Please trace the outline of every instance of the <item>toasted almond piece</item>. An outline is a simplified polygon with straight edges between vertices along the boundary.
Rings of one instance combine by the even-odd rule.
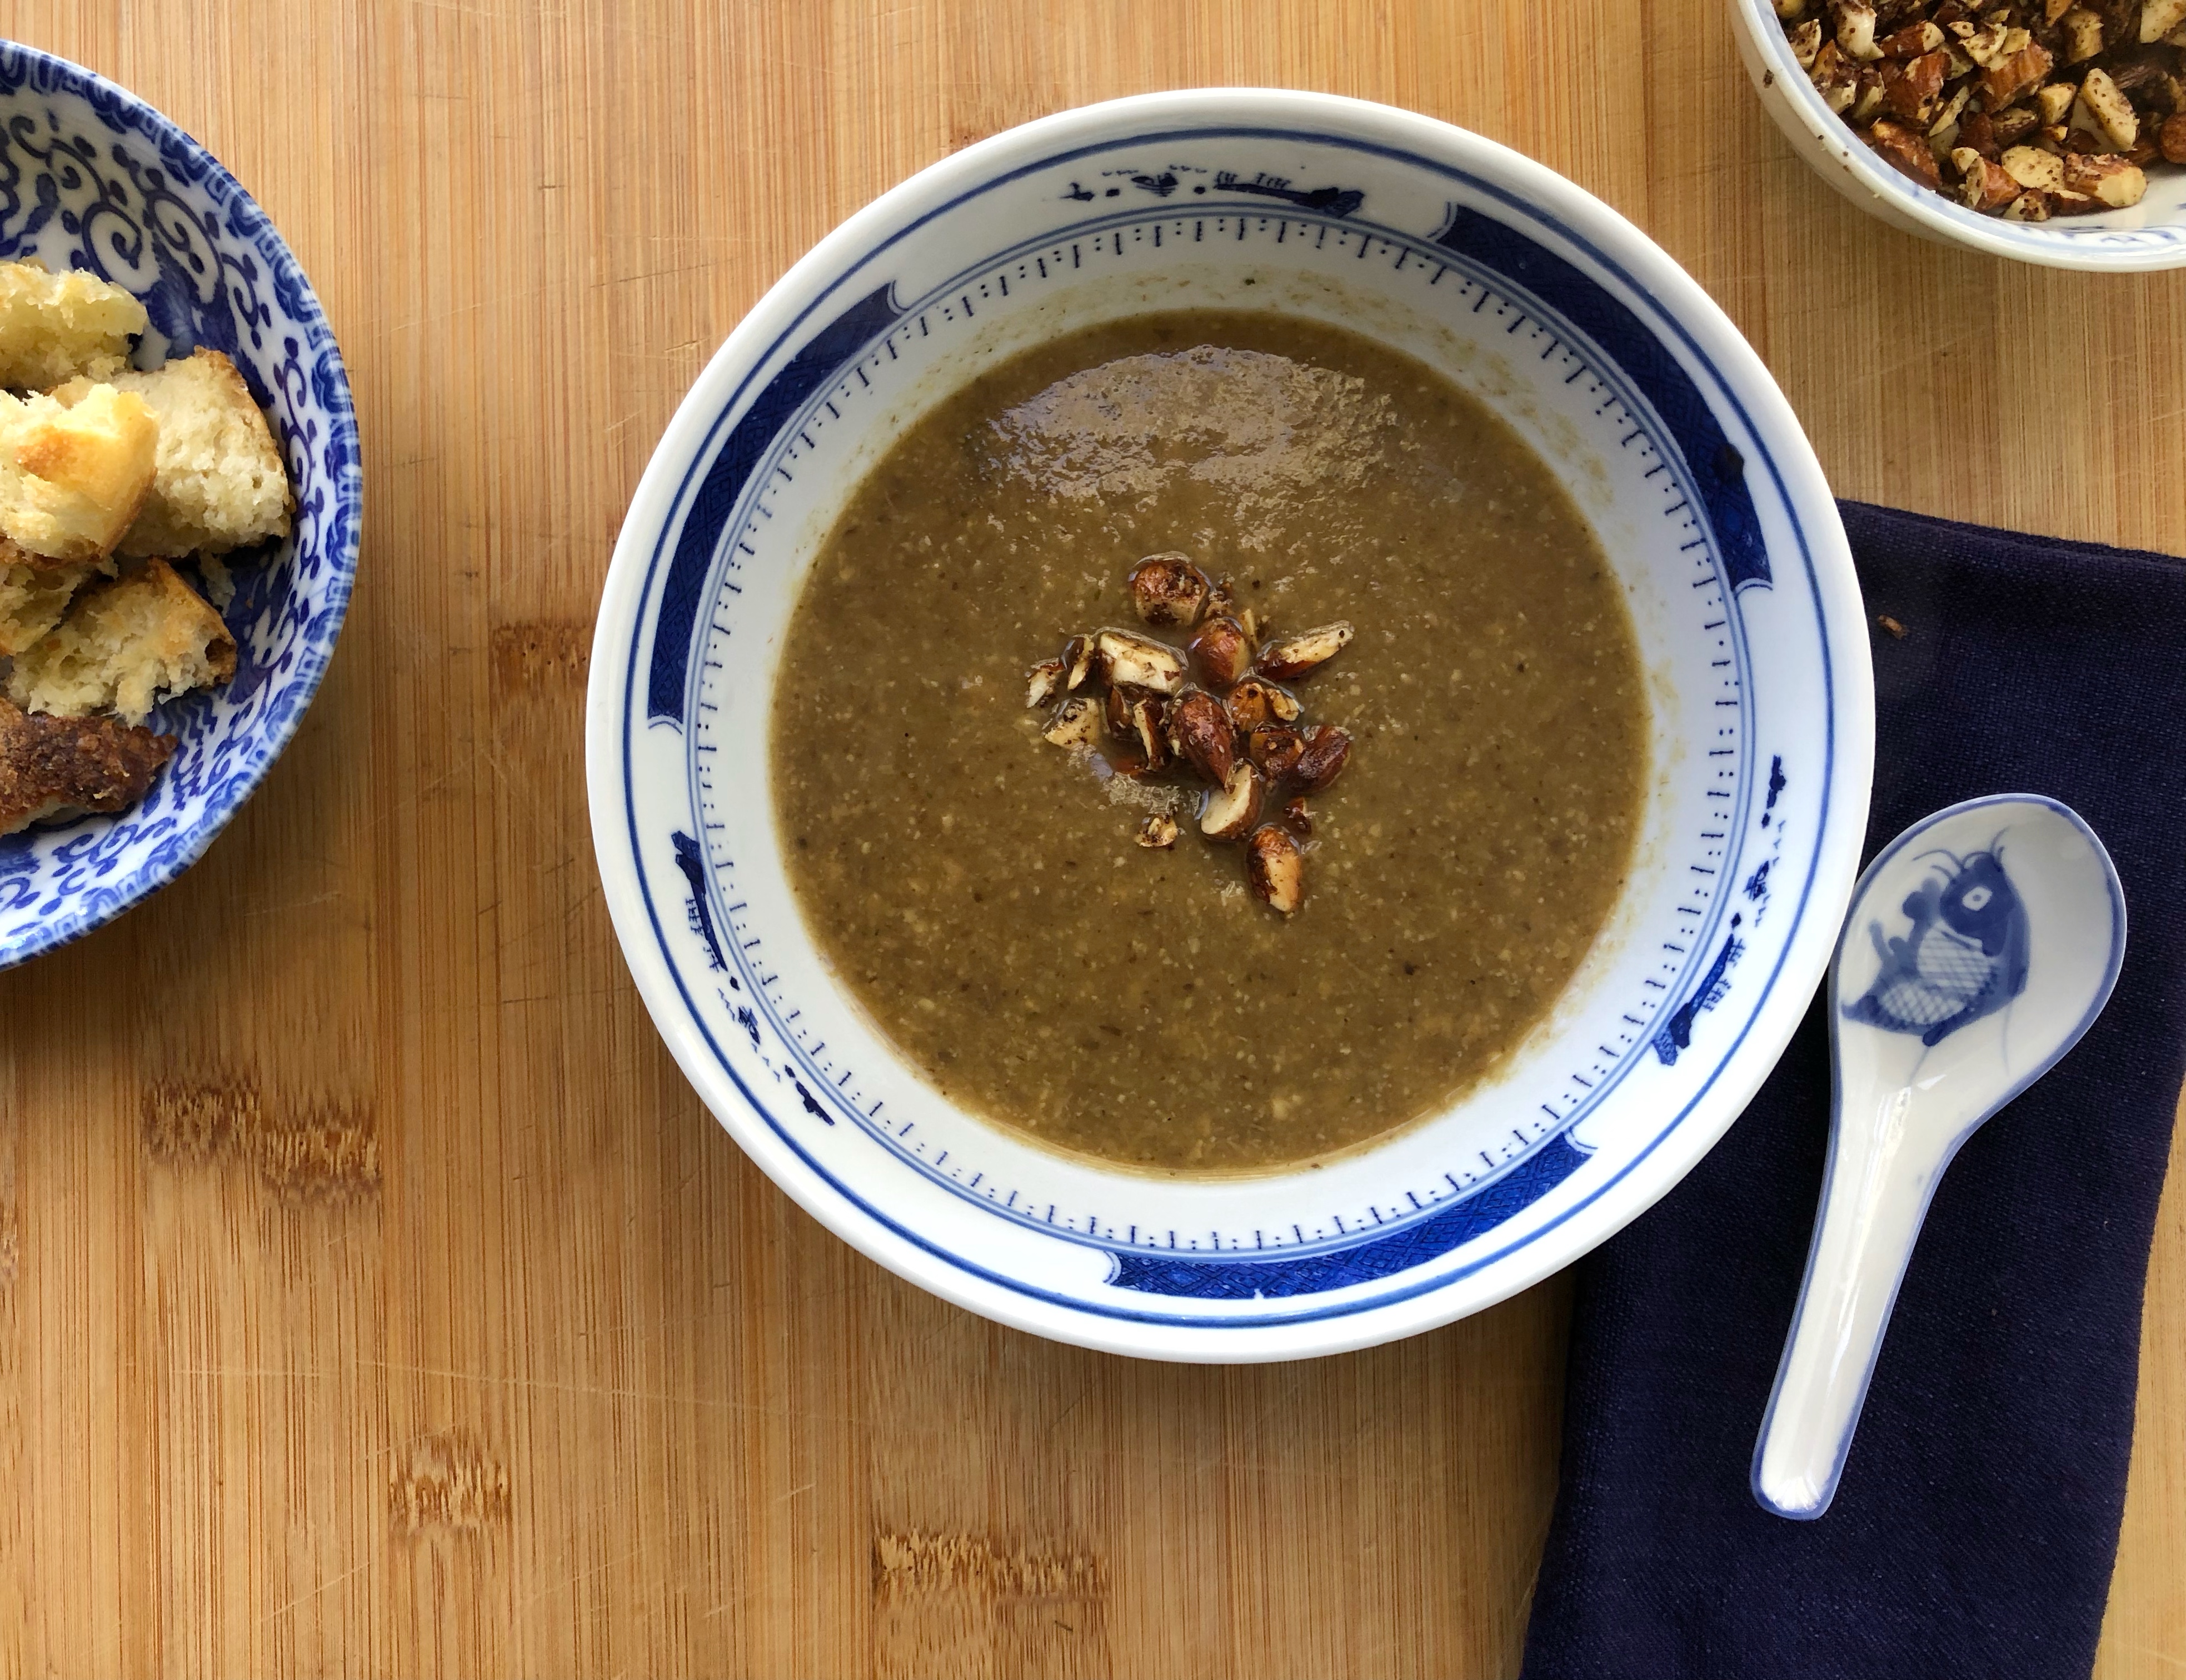
[[[1294,838],[1281,828],[1270,824],[1253,832],[1247,843],[1247,874],[1253,892],[1262,901],[1286,917],[1297,913],[1303,900],[1303,857]]]
[[[1269,725],[1253,729],[1245,739],[1246,754],[1272,783],[1279,783],[1294,775],[1306,751],[1307,738],[1298,730],[1279,725]]]
[[[1985,69],[1981,76],[1981,88],[1984,108],[1992,114],[2002,110],[2041,84],[2054,64],[2047,49],[2032,42],[1994,66]]]
[[[2152,44],[2162,41],[2173,31],[2186,25],[2186,0],[2144,0],[2140,16],[2138,39],[2142,44]]]
[[[2043,0],[2043,20],[2045,26],[2055,26],[2064,14],[2074,4],[2074,0]]]
[[[1883,102],[1894,115],[1909,120],[1921,120],[1942,88],[1947,59],[1944,53],[1937,51],[1905,62],[1885,59],[1881,70]]]
[[[1307,734],[1304,752],[1295,770],[1294,779],[1304,793],[1317,793],[1326,788],[1340,774],[1348,761],[1353,742],[1346,731],[1332,725],[1317,725]]]
[[[1065,748],[1092,748],[1097,743],[1101,726],[1101,706],[1089,696],[1068,699],[1058,708],[1047,726],[1042,731],[1044,740]]]
[[[1075,692],[1092,673],[1096,657],[1094,637],[1081,636],[1073,637],[1067,645],[1063,657],[1065,669],[1064,688],[1067,692]]]
[[[1808,0],[1774,0],[1774,8],[1780,21],[1789,24],[1797,21],[1806,10]]]
[[[2018,143],[2041,126],[2037,112],[2025,106],[2019,106],[1991,117],[1986,114],[1970,114],[1962,126],[1962,133],[1977,115],[1981,121],[1987,123],[1990,139],[1998,157],[2003,148]],[[1980,149],[1979,143],[1968,141]],[[1984,155],[1991,154],[1984,149]]]
[[[2010,50],[2006,46],[2011,31],[2004,22],[1991,22],[1959,39],[1960,49],[1976,65],[1984,70],[1991,69],[2009,57]]]
[[[1252,643],[1237,619],[1225,615],[1208,619],[1192,639],[1188,650],[1192,665],[1202,680],[1214,687],[1227,691],[1248,672],[1254,657]]]
[[[2037,126],[2049,126],[2061,123],[2066,120],[2077,98],[2077,87],[2071,82],[2058,82],[2047,85],[2037,92],[2032,107]]]
[[[1110,687],[1102,701],[1103,722],[1107,732],[1111,738],[1124,742],[1135,742],[1135,729],[1129,714],[1132,698],[1137,691],[1118,685]]]
[[[1061,689],[1065,672],[1064,662],[1060,659],[1048,659],[1034,665],[1029,669],[1026,705],[1029,709],[1049,703]]]
[[[1164,812],[1158,812],[1146,816],[1135,837],[1136,843],[1140,847],[1153,849],[1166,849],[1174,847],[1180,831],[1173,816]]]
[[[1259,675],[1278,682],[1290,681],[1309,673],[1335,656],[1354,638],[1354,631],[1350,623],[1340,621],[1272,642],[1262,650],[1258,664]]]
[[[2049,192],[2063,188],[2065,170],[2060,157],[2033,146],[2021,145],[2006,149],[2001,160],[2001,166],[2006,174],[2022,188]]]
[[[2186,110],[2167,118],[2159,132],[2161,152],[2166,160],[2176,165],[2186,165]]]
[[[2138,115],[2108,73],[2099,67],[2091,67],[2082,82],[2079,96],[2079,106],[2088,110],[2102,133],[2120,150],[2132,147],[2138,137]]]
[[[1165,703],[1159,697],[1147,696],[1134,702],[1129,714],[1135,738],[1146,766],[1151,771],[1163,769],[1168,759]]]
[[[1209,581],[1185,554],[1171,552],[1151,556],[1141,561],[1129,574],[1127,585],[1135,608],[1143,622],[1157,626],[1189,626],[1197,622],[1209,591]]]
[[[1821,24],[1819,19],[1808,19],[1791,32],[1788,38],[1794,58],[1802,70],[1811,71],[1822,43]]]
[[[1886,92],[1881,75],[1874,65],[1862,65],[1855,100],[1847,115],[1847,120],[1857,126],[1867,123],[1883,109]]]
[[[2102,50],[2103,25],[2100,15],[2086,7],[2075,6],[2065,13],[2059,25],[2064,63],[2075,65],[2093,58]]]
[[[1850,57],[1864,61],[1881,59],[1881,53],[1875,38],[1877,16],[1875,8],[1865,0],[1837,0],[1834,8],[1836,20],[1836,39],[1840,49]]]
[[[1303,795],[1292,797],[1285,805],[1282,811],[1282,819],[1286,826],[1303,837],[1310,837],[1314,831],[1313,821],[1307,800]]]
[[[1234,763],[1225,783],[1208,794],[1200,818],[1202,833],[1218,841],[1236,840],[1248,832],[1258,817],[1264,789],[1264,778],[1249,761],[1240,759]]]
[[[1960,174],[1959,197],[1968,208],[1984,212],[2002,208],[2019,194],[2021,187],[1998,165],[1991,162],[1970,148],[1959,148],[1951,154],[1952,161]]]
[[[2049,219],[2052,205],[2049,193],[2038,189],[2022,190],[2004,210],[2004,219],[2026,222],[2042,222]]]
[[[2146,176],[2139,167],[2122,158],[2103,154],[2071,154],[2063,160],[2064,181],[2066,192],[2083,193],[2098,200],[2104,208],[2129,208],[2138,204],[2146,192]]]
[[[1227,698],[1227,709],[1234,725],[1243,731],[1272,722],[1294,722],[1301,714],[1301,706],[1295,697],[1275,684],[1255,678],[1248,678],[1236,685]]]
[[[1096,635],[1096,644],[1106,678],[1113,685],[1118,684],[1150,690],[1159,694],[1172,694],[1183,686],[1185,672],[1185,660],[1174,647],[1123,631],[1105,629]]]
[[[1833,112],[1843,116],[1850,109],[1858,92],[1858,62],[1840,50],[1834,40],[1824,42],[1817,52],[1808,76]]]
[[[2101,200],[2091,195],[2061,189],[2049,194],[2051,215],[2058,216],[2082,215],[2099,212],[2108,208]]]
[[[1923,136],[1896,121],[1884,118],[1873,123],[1864,137],[1873,149],[1902,174],[1933,190],[1941,188],[1941,174],[1935,159]]]
[[[1932,22],[1923,20],[1903,27],[1879,40],[1877,43],[1885,59],[1912,59],[1942,48],[1945,39],[1943,31]]]
[[[1931,140],[1957,133],[1972,91],[1970,84],[1960,86],[1941,109],[1930,126],[1928,132]],[[1977,114],[1981,123],[1993,125],[1992,120],[1984,114]]]
[[[1227,785],[1236,759],[1236,734],[1230,715],[1220,702],[1202,690],[1189,690],[1170,707],[1168,725],[1169,736],[1178,753],[1203,778],[1218,787]]]
[[[1236,591],[1233,580],[1225,576],[1217,582],[1209,594],[1204,616],[1209,619],[1222,616],[1234,618],[1242,628],[1248,640],[1256,640],[1258,634],[1258,621],[1254,613],[1242,603]]]

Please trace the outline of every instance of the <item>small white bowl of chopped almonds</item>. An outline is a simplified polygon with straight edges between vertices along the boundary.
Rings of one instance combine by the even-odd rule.
[[[1826,182],[1871,213],[1914,234],[2037,264],[2093,271],[2144,272],[2186,266],[2186,0],[2021,0],[1989,7],[1942,0],[1730,0],[1742,55],[1768,111]]]

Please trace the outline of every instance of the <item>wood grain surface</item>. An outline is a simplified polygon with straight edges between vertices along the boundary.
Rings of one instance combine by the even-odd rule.
[[[325,690],[264,790],[188,877],[121,922],[0,983],[0,1675],[1500,1676],[1512,1674],[1554,1487],[1567,1290],[1563,1280],[1405,1345],[1307,1364],[1232,1370],[1159,1367],[1048,1346],[926,1298],[829,1238],[741,1158],[670,1065],[621,965],[597,889],[586,821],[580,722],[590,622],[626,497],[676,400],[742,311],[836,221],[913,170],[1007,125],[1089,99],[1191,83],[1279,83],[1390,100],[1484,132],[1566,172],[1648,228],[1726,306],[1775,371],[1841,492],[1950,515],[2186,553],[2186,276],[2088,279],[1952,253],[1888,231],[1821,188],[1763,117],[1711,0],[0,0],[0,31],[91,64],[159,104],[217,153],[274,216],[323,295],[352,371],[367,458],[367,528],[356,605]],[[2153,1265],[2132,1488],[2099,1672],[2105,1680],[2186,1672],[2186,1174],[2174,1173]]]

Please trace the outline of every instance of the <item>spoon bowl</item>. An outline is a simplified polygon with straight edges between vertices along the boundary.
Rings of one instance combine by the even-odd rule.
[[[2116,873],[2100,841],[2075,811],[2041,795],[2005,794],[1953,805],[1906,830],[1873,861],[1859,881],[1831,971],[1829,994],[1834,1064],[1832,1137],[1805,1282],[1754,1454],[1752,1490],[1763,1508],[1795,1520],[1821,1516],[1836,1489],[1895,1297],[1934,1190],[1957,1151],[1981,1124],[2047,1072],[2082,1036],[2108,1000],[2123,956],[2127,916]]]

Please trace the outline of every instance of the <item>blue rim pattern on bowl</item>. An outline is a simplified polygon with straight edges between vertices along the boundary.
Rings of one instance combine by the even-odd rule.
[[[171,882],[198,859],[258,784],[296,731],[329,661],[351,594],[361,537],[362,462],[352,400],[341,356],[317,296],[270,220],[233,176],[185,132],[142,100],[81,66],[18,43],[0,43],[0,255],[40,255],[50,266],[83,266],[138,294],[165,350],[182,355],[201,344],[227,352],[272,417],[296,496],[294,536],[266,557],[238,560],[235,596],[222,615],[238,645],[237,676],[223,691],[187,696],[157,709],[152,724],[181,737],[176,756],[135,809],[0,838],[0,969],[14,966],[85,935]]]
[[[1662,1031],[1640,1031],[1567,1110],[1546,1110],[1551,1125],[1520,1152],[1444,1198],[1372,1212],[1372,1224],[1273,1245],[1269,1251],[1158,1247],[1073,1228],[997,1201],[998,1190],[913,1153],[847,1095],[844,1071],[818,1062],[737,937],[734,884],[691,836],[674,835],[678,871],[703,905],[713,952],[802,1072],[794,1088],[802,1113],[834,1112],[936,1185],[980,1211],[1108,1257],[1113,1286],[1151,1294],[1245,1301],[1325,1292],[1415,1268],[1494,1229],[1555,1189],[1586,1160],[1569,1135],[1650,1053],[1673,1059],[1684,1046],[1672,1038],[1738,957],[1740,944],[1724,931],[1731,895],[1717,897],[1668,990]],[[740,566],[731,531],[749,535],[771,482],[826,424],[851,368],[878,362],[883,350],[968,288],[986,294],[976,277],[1008,271],[1034,250],[1105,245],[1141,222],[1171,221],[1174,212],[1127,210],[1049,231],[1025,247],[988,255],[900,307],[885,288],[860,300],[821,328],[755,397],[698,477],[696,460],[682,482],[688,512],[669,552],[665,528],[653,548],[653,572],[667,559],[658,632],[644,680],[648,721],[676,725],[692,744],[691,804],[702,815],[704,613]],[[1640,320],[1550,251],[1499,222],[1459,207],[1436,235],[1425,238],[1355,217],[1356,204],[1319,227],[1398,251],[1475,285],[1480,307],[1499,294],[1512,306],[1511,330],[1533,321],[1614,399],[1638,439],[1644,434],[1688,501],[1709,511],[1690,547],[1707,546],[1725,594],[1772,579],[1744,473],[1713,470],[1728,441],[1697,389]],[[1226,138],[1282,140],[1307,137],[1277,130],[1202,129],[1149,137],[1149,143]],[[1401,1295],[1238,1322],[1295,1322],[1365,1310]],[[1242,206],[1218,197],[1184,216],[1227,223]],[[1075,159],[1064,152],[987,182],[982,192]],[[1746,645],[1734,612],[1732,647],[1741,675],[1730,690],[1747,692]],[[1450,171],[1464,185],[1538,215],[1483,182]],[[1312,212],[1284,211],[1281,225],[1314,227]],[[1113,1311],[1147,1322],[1197,1322],[1127,1309]],[[761,1104],[770,1126],[794,1149],[788,1130]],[[1740,828],[1750,775],[1737,779]],[[636,701],[634,661],[627,703]],[[715,421],[715,436],[736,400]]]
[[[637,594],[650,600],[662,566],[669,566],[659,617],[683,624],[685,633],[664,635],[641,669],[643,624],[629,642],[608,648],[604,642],[595,664],[595,708],[611,656],[619,672],[624,717],[652,715],[689,731],[692,703],[685,677],[696,661],[692,630],[703,631],[698,608],[714,594],[691,573],[692,560],[708,574],[716,571],[729,546],[720,540],[749,479],[766,477],[760,468],[780,439],[794,434],[799,413],[824,398],[828,389],[907,311],[899,309],[888,286],[852,300],[849,282],[872,259],[934,216],[1017,177],[1090,153],[1113,150],[1115,142],[1105,142],[1079,150],[1046,154],[1016,170],[994,176],[901,227],[875,247],[860,250],[831,277],[813,283],[812,300],[782,328],[771,344],[748,357],[741,384],[715,406],[707,436],[683,464],[680,486],[665,492],[670,510],[648,540],[652,549]],[[832,1174],[797,1139],[797,1117],[778,1114],[738,1070],[703,1018],[676,965],[648,871],[641,865],[639,889],[653,938],[691,1025],[698,1029],[716,1072],[726,1073],[744,1101],[780,1142],[837,1196],[900,1240],[988,1283],[1079,1313],[1090,1312],[1151,1324],[1184,1324],[1197,1330],[1218,1330],[1352,1316],[1447,1285],[1453,1277],[1447,1270],[1394,1291],[1280,1314],[1208,1320],[1121,1308],[1093,1307],[1082,1298],[1057,1295],[979,1266],[897,1222]],[[1344,1250],[1365,1261],[1369,1248],[1398,1263],[1365,1265],[1359,1276],[1376,1276],[1409,1268],[1431,1256],[1398,1257],[1397,1248],[1415,1246],[1423,1227],[1438,1222],[1463,1228],[1432,1247],[1438,1254],[1490,1229],[1570,1175],[1587,1157],[1568,1142],[1567,1128],[1557,1128],[1517,1164],[1517,1170],[1492,1181],[1497,1193],[1481,1199],[1502,1205],[1492,1218],[1470,1217],[1463,1201],[1406,1223],[1410,1232],[1377,1230]],[[1269,128],[1210,125],[1135,136],[1148,143],[1206,138],[1214,134],[1307,141],[1317,145],[1346,146],[1436,171],[1509,208],[1519,218],[1536,218],[1624,282],[1634,296],[1646,297],[1646,290],[1626,269],[1578,231],[1545,215],[1543,207],[1436,159],[1354,137]],[[693,891],[687,910],[719,955],[728,917],[710,882],[698,843],[677,834],[674,868]],[[1632,323],[1656,356],[1662,353],[1652,333],[1671,333],[1699,364],[1753,437],[1760,437],[1730,381],[1671,311],[1656,305],[1651,324]],[[1651,1156],[1713,1085],[1757,1019],[1791,952],[1786,947],[1765,986],[1752,995],[1751,1007],[1700,1093],[1625,1164],[1618,1181]],[[1526,249],[1557,264],[1562,260],[1509,227],[1480,217],[1507,238],[1502,277],[1523,292],[1541,283],[1546,264],[1527,272]],[[642,854],[631,759],[621,759],[618,801],[629,847]],[[1230,1299],[1288,1293],[1288,1289],[1208,1291],[1189,1285],[1174,1289],[1149,1276],[1136,1285],[1155,1295],[1217,1293]],[[1808,534],[1793,513],[1791,527],[1818,613],[1824,608]],[[824,305],[836,311],[788,361],[776,362]],[[1778,462],[1764,448],[1763,456],[1785,509],[1796,506]],[[801,1082],[795,1086],[802,1112],[831,1126],[836,1123]],[[1736,518],[1718,516],[1716,535],[1723,548],[1735,547]],[[1824,777],[1839,776],[1832,706]],[[1819,853],[1799,886],[1799,909],[1803,910],[1821,862]],[[1375,226],[1374,236],[1416,244],[1421,236]],[[1685,999],[1690,1009],[1720,975],[1712,971]],[[1251,210],[1251,204],[1208,203],[1205,213]],[[1472,1272],[1506,1257],[1508,1250],[1479,1257],[1464,1269]],[[731,435],[722,440],[722,428],[738,410],[743,411]],[[1594,1188],[1587,1201],[1599,1201],[1617,1179]],[[773,370],[765,386],[752,396],[754,382],[770,367]],[[1073,229],[1044,234],[1044,239],[1068,238]],[[1576,1207],[1560,1216],[1558,1224],[1578,1214]],[[1262,1263],[1225,1260],[1225,1267]],[[670,535],[676,533],[675,553],[670,553]],[[1691,393],[1700,408],[1707,408],[1696,389]],[[1205,1265],[1209,1256],[1182,1263]]]

